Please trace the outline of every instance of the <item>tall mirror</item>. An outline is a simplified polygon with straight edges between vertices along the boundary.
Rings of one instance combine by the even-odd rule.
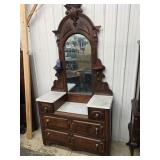
[[[91,46],[89,40],[84,36],[80,34],[74,34],[68,38],[65,43],[64,48],[65,58],[66,66],[66,70],[67,84],[68,92],[77,93],[81,93],[83,94],[88,93],[88,94],[92,92],[91,83],[92,78],[91,73]]]

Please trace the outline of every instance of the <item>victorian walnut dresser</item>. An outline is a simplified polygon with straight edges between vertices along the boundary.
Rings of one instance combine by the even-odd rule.
[[[36,99],[38,104],[40,119],[42,135],[44,145],[48,145],[57,144],[69,147],[73,150],[85,151],[101,155],[110,155],[111,133],[111,119],[113,95],[111,90],[110,90],[107,82],[103,82],[104,75],[103,72],[105,68],[97,57],[98,33],[101,26],[94,26],[90,19],[82,13],[81,4],[68,4],[64,6],[67,10],[66,15],[59,24],[58,30],[53,31],[57,37],[57,43],[59,51],[59,58],[54,68],[56,71],[57,80],[55,80],[49,92]]]

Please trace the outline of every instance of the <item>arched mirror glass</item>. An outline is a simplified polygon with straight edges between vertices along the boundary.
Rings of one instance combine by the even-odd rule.
[[[67,84],[68,92],[79,93],[91,93],[91,82],[92,78],[91,73],[91,46],[89,40],[84,36],[80,34],[74,34],[67,39],[64,46],[65,59],[66,63],[66,70]]]

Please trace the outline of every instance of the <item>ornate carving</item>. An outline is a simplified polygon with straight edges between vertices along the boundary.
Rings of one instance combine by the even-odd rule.
[[[92,69],[93,69],[94,82],[93,87],[95,93],[103,93],[112,95],[113,94],[111,90],[110,90],[107,82],[103,82],[103,78],[106,76],[103,74],[104,69],[105,71],[105,66],[103,65],[102,64],[100,59],[97,59],[96,63],[94,64]]]
[[[101,26],[95,26],[93,30],[93,37],[96,44],[98,43],[98,38],[97,34],[99,31]]]
[[[56,74],[54,75],[58,78],[57,79],[56,81],[55,79],[52,87],[51,90],[54,90],[65,91],[64,87],[63,78],[63,73],[62,75],[63,71],[62,65],[60,60],[57,60],[56,65],[54,67],[55,71],[56,69]]]
[[[67,38],[74,34],[78,33],[83,35],[88,38],[90,42],[92,50],[91,58],[92,60],[92,89],[94,93],[105,94],[112,94],[112,92],[109,88],[108,83],[102,81],[105,76],[104,76],[103,72],[105,68],[102,64],[100,60],[101,59],[97,59],[97,53],[98,37],[98,33],[100,29],[100,26],[94,26],[92,22],[87,16],[82,13],[81,5],[79,4],[69,4],[65,5],[65,7],[67,9],[66,13],[67,17],[66,15],[62,20],[59,25],[58,30],[54,31],[53,31],[57,37],[57,42],[59,50],[59,57],[61,62],[63,62],[63,68],[65,68],[65,61],[64,44]],[[57,71],[56,75],[58,79],[54,81],[54,86],[53,84],[52,90],[61,90],[66,91],[67,89],[66,71],[62,69],[63,70],[55,70]]]
[[[56,40],[58,47],[60,45],[60,41],[59,32],[56,30],[51,32],[55,33],[56,37],[57,35],[57,40]]]
[[[73,21],[73,25],[76,26],[77,25],[77,21],[79,18],[79,14],[82,13],[81,4],[69,4],[65,5],[66,10],[67,8],[66,15],[70,15],[70,17]]]
[[[68,23],[64,29],[64,31],[62,32],[64,32],[63,36],[64,36],[74,28],[69,24],[71,23]]]

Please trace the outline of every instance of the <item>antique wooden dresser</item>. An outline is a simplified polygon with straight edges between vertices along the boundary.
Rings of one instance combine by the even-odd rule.
[[[64,6],[67,10],[66,15],[62,20],[57,30],[53,31],[57,37],[57,43],[59,51],[59,58],[55,67],[57,79],[53,84],[50,91],[36,99],[38,104],[42,134],[42,136],[44,145],[58,144],[66,146],[74,150],[91,152],[100,155],[110,155],[111,133],[111,119],[113,95],[107,83],[102,81],[104,77],[103,72],[105,68],[97,57],[98,31],[99,33],[100,26],[94,26],[90,19],[82,13],[81,4],[68,4]]]

